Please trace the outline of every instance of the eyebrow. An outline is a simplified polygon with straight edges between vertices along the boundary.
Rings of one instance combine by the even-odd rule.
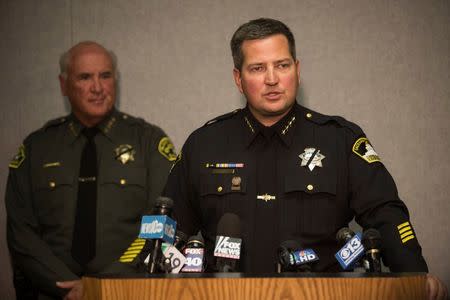
[[[285,62],[293,62],[293,59],[289,58],[282,58],[284,59],[280,59],[273,62],[275,64]],[[248,64],[248,66],[255,66],[267,64],[264,62],[256,62],[254,63]]]

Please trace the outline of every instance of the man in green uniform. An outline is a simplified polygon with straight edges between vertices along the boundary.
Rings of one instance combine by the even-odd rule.
[[[6,194],[8,243],[15,271],[31,280],[33,287],[38,290],[39,298],[57,298],[64,296],[69,299],[80,299],[83,290],[80,278],[83,274],[104,272],[116,261],[138,233],[141,216],[151,209],[153,201],[160,194],[170,168],[176,157],[172,142],[161,129],[142,120],[120,112],[114,108],[116,97],[116,64],[113,55],[96,42],[81,42],[62,55],[60,63],[61,67],[60,84],[63,95],[68,97],[73,112],[69,116],[50,121],[42,128],[29,135],[11,162]]]
[[[164,194],[175,201],[174,212],[178,229],[189,235],[201,230],[206,242],[208,270],[215,271],[213,252],[218,222],[226,212],[239,216],[243,249],[241,253],[239,271],[255,273],[274,273],[278,246],[285,240],[298,240],[303,247],[314,249],[321,259],[312,268],[312,272],[335,272],[340,270],[334,255],[340,247],[335,239],[337,230],[347,226],[354,217],[365,229],[376,228],[382,235],[382,251],[384,262],[395,272],[429,272],[409,218],[408,210],[398,196],[395,183],[362,131],[358,126],[340,117],[326,116],[296,104],[300,73],[300,64],[296,57],[294,36],[288,27],[280,21],[269,19],[256,19],[240,26],[233,36],[231,46],[234,62],[234,79],[239,90],[247,99],[247,107],[214,119],[189,136],[168,179]],[[445,299],[447,293],[442,283],[433,276],[428,276],[429,293]]]

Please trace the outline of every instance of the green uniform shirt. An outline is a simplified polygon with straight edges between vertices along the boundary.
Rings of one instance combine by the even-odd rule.
[[[17,155],[11,162],[6,194],[7,222],[7,233],[9,249],[14,261],[39,289],[51,294],[64,294],[56,287],[55,282],[78,279],[82,274],[101,272],[120,257],[123,252],[138,234],[141,216],[151,210],[155,198],[159,196],[173,161],[176,157],[172,143],[161,129],[144,121],[114,110],[98,127],[100,131],[95,138],[98,159],[97,194],[96,256],[84,270],[71,256],[72,237],[77,204],[78,178],[81,154],[87,139],[81,134],[82,125],[72,115],[52,121],[26,138]]]

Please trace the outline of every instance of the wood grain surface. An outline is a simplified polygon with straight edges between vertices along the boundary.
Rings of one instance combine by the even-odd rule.
[[[119,279],[103,279],[88,277],[83,278],[85,289],[85,299],[118,299],[122,300],[131,299],[135,300],[142,299],[181,299],[185,300],[192,299],[230,299],[234,300],[241,299],[348,299],[425,299],[425,285],[426,279],[424,275],[392,277],[348,278],[328,278],[324,277],[304,278],[273,278],[269,277],[263,278],[165,278]]]

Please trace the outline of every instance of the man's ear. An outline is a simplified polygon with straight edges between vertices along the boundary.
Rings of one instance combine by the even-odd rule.
[[[64,77],[66,76],[60,75],[58,76],[60,85],[61,92],[63,96],[67,96],[67,87],[66,80],[68,80]]]
[[[233,75],[235,82],[236,85],[241,93],[243,93],[242,80],[241,76],[241,72],[236,68],[234,68],[233,71]]]

